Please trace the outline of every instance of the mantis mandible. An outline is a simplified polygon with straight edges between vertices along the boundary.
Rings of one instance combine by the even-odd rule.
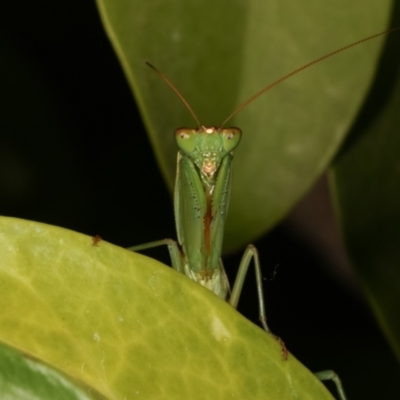
[[[210,290],[236,309],[250,262],[254,260],[256,275],[260,321],[265,331],[274,336],[281,344],[283,360],[287,359],[287,350],[282,340],[274,335],[268,327],[265,310],[261,268],[257,250],[252,244],[248,245],[243,255],[232,290],[231,291],[221,258],[224,229],[230,195],[233,152],[240,142],[242,133],[237,127],[224,128],[227,122],[235,115],[254,100],[278,84],[307,68],[352,47],[397,29],[397,28],[370,36],[329,53],[295,70],[272,83],[251,97],[230,114],[219,127],[203,127],[189,104],[166,76],[151,64],[146,64],[158,73],[182,101],[197,123],[198,128],[180,128],[175,131],[175,138],[179,149],[178,153],[174,201],[175,217],[178,241],[166,239],[128,248],[129,250],[138,251],[167,244],[173,268]],[[323,371],[315,375],[321,380],[334,380],[341,400],[347,400],[338,376],[332,371]]]

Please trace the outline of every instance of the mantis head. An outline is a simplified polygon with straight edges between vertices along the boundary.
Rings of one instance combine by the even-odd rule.
[[[223,158],[237,147],[240,141],[242,133],[240,129],[236,128],[227,128],[207,127],[201,126],[197,129],[185,128],[176,129],[175,136],[178,147],[182,153],[190,157],[203,174],[210,179],[218,169]]]

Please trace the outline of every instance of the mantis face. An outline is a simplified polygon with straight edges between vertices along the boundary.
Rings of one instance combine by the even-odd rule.
[[[181,128],[176,130],[175,133],[177,144],[181,152],[189,157],[196,165],[201,172],[203,176],[207,181],[211,180],[218,169],[223,158],[237,147],[241,138],[241,130],[237,128],[228,128],[202,127],[197,129]]]

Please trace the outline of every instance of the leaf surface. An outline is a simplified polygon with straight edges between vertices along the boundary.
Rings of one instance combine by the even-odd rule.
[[[273,399],[332,399],[331,395],[317,379],[290,354],[288,361],[282,361],[280,345],[260,328],[251,323],[218,297],[189,279],[154,260],[101,241],[94,247],[92,238],[64,229],[34,222],[2,217],[0,221],[0,309],[0,341],[55,367],[95,390],[106,398],[122,400],[140,397],[146,399],[204,399],[208,398]]]

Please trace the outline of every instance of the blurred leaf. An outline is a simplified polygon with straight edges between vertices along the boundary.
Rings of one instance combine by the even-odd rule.
[[[376,86],[372,89],[370,98],[376,101],[367,103],[360,118],[357,122],[347,143],[333,167],[333,181],[336,192],[338,213],[340,217],[348,250],[375,313],[398,358],[400,358],[400,320],[399,316],[400,302],[400,177],[400,70],[399,33],[392,33],[381,68],[384,79],[376,81]],[[400,20],[400,7],[397,14]]]
[[[2,399],[13,400],[29,400],[34,399],[47,400],[87,400],[104,398],[99,396],[89,389],[86,392],[76,384],[59,372],[47,365],[4,345],[0,345],[0,391]],[[92,395],[88,395],[89,391],[91,391]]]
[[[131,399],[138,395],[145,399],[185,399],[224,398],[273,399],[332,399],[329,393],[319,381],[290,354],[288,361],[281,360],[281,349],[277,341],[243,317],[225,302],[193,281],[152,259],[117,247],[103,241],[94,246],[90,237],[60,228],[34,222],[2,217],[0,221],[0,341],[16,348],[61,370],[110,399]]]
[[[317,3],[313,1],[290,2],[254,0],[250,2],[238,0],[153,2],[137,0],[97,0],[103,22],[141,109],[157,156],[164,175],[172,188],[175,171],[176,151],[173,130],[184,125],[194,126],[193,121],[185,108],[160,78],[144,64],[149,61],[162,70],[189,101],[203,125],[218,125],[241,103],[263,87],[285,74],[318,57],[349,43],[385,29],[390,11],[391,1],[358,0]],[[313,183],[330,162],[354,118],[372,79],[381,41],[378,39],[353,49],[315,66],[284,83],[249,106],[229,123],[240,127],[244,133],[242,142],[235,154],[237,159],[234,174],[231,208],[226,231],[227,247],[231,249],[249,242],[282,219]]]

